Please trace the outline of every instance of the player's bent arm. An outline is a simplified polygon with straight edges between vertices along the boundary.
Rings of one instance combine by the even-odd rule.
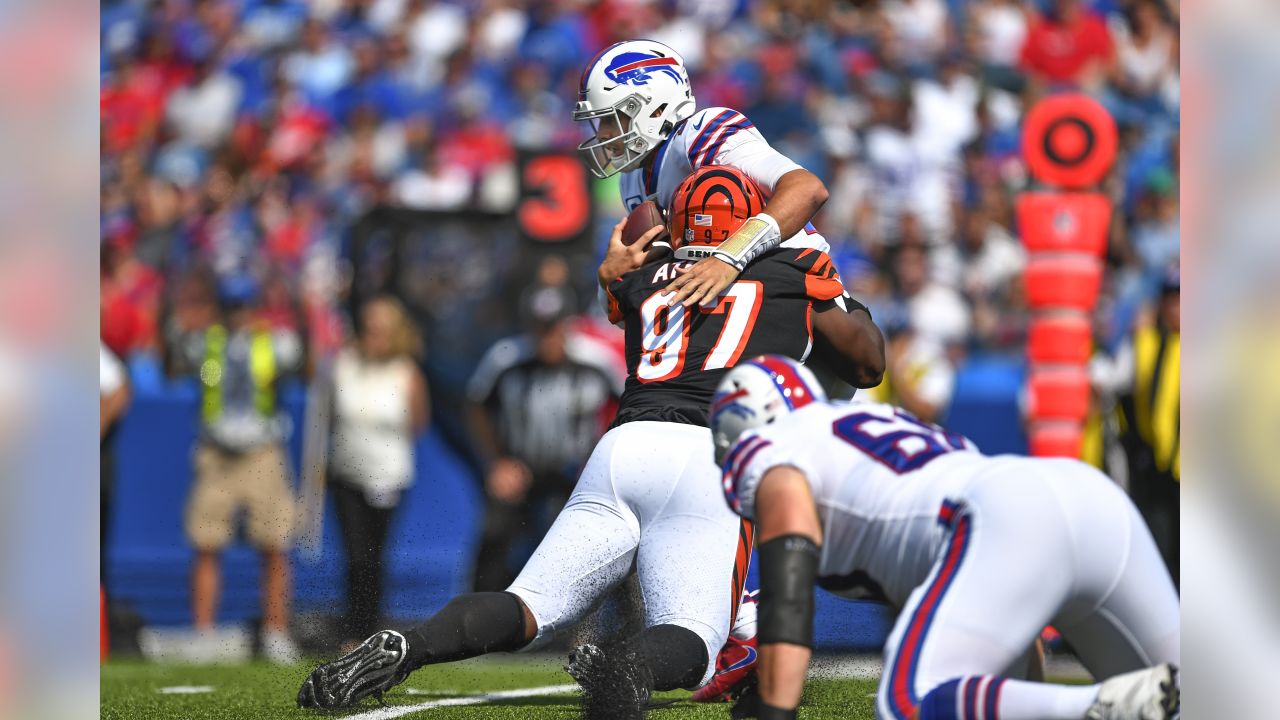
[[[809,171],[797,167],[780,176],[773,186],[773,194],[761,213],[751,217],[736,231],[718,246],[711,257],[704,258],[670,284],[666,289],[674,294],[668,304],[682,303],[686,307],[707,302],[718,295],[735,280],[740,272],[756,257],[777,247],[786,239],[800,231],[827,200],[828,192],[821,180]],[[743,168],[750,175],[751,169]]]
[[[828,307],[814,311],[812,318],[814,334],[814,345],[811,357],[842,380],[857,388],[870,388],[880,384],[886,365],[884,338],[868,312],[862,306],[852,306],[847,310],[833,303]]]
[[[773,190],[773,195],[762,211],[769,215],[777,222],[781,239],[789,238],[801,231],[825,203],[830,195],[823,181],[808,170],[801,168],[785,173],[778,181]]]
[[[757,489],[755,502],[759,550],[760,571],[759,642],[760,647],[759,692],[762,705],[760,717],[793,717],[801,698],[812,646],[815,583],[820,553],[821,527],[807,480],[801,472],[790,466],[778,466],[766,472]]]
[[[721,260],[741,271],[757,257],[777,247],[786,239],[800,232],[827,200],[828,192],[822,181],[814,174],[802,168],[796,168],[782,175],[774,186],[771,198],[760,213],[747,219],[745,223],[715,249],[713,257]]]

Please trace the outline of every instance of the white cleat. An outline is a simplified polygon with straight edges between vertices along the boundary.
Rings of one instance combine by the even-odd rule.
[[[1173,720],[1178,717],[1180,706],[1180,693],[1177,668],[1169,664],[1157,666],[1113,677],[1102,683],[1097,698],[1086,714],[1086,720]]]

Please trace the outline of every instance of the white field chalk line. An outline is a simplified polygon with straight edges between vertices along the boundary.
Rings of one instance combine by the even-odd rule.
[[[170,686],[158,688],[156,692],[160,694],[192,694],[209,693],[214,692],[213,686]]]
[[[425,710],[447,707],[483,704],[499,700],[561,694],[578,691],[579,684],[569,684],[500,691],[481,695],[442,699],[411,705],[386,707],[355,715],[346,716],[343,720],[389,720]]]

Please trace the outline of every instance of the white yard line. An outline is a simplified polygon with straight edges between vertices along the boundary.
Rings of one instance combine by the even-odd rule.
[[[156,692],[162,694],[193,694],[210,693],[214,692],[214,687],[210,686],[171,686],[158,688]]]
[[[579,686],[575,683],[495,692],[482,695],[442,699],[411,705],[385,707],[359,714],[347,716],[343,720],[389,720],[421,711],[444,707],[476,705],[507,699],[543,696],[570,693],[578,690]]]

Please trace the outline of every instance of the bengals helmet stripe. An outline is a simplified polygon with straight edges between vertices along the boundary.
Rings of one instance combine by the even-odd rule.
[[[670,209],[670,233],[678,259],[693,259],[707,255],[709,250],[724,241],[749,218],[763,210],[763,195],[753,181],[740,171],[729,166],[706,166],[696,171],[683,181],[673,194]]]

